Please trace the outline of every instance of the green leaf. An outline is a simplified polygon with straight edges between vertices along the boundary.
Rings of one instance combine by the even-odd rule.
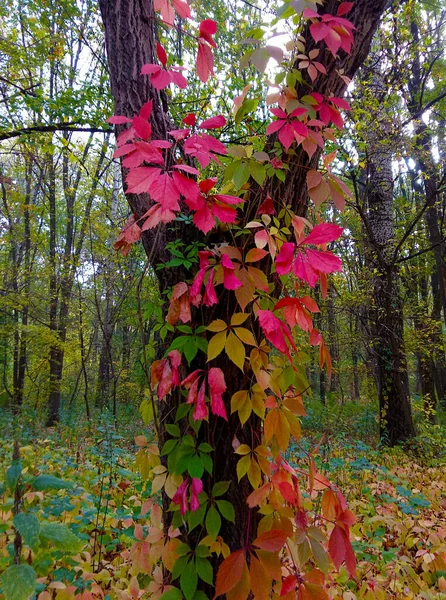
[[[182,556],[187,554],[190,553],[191,549],[189,545],[185,543],[181,543],[176,549],[175,552],[178,556]]]
[[[13,565],[6,569],[3,573],[0,578],[1,583],[5,600],[28,600],[35,590],[37,576],[36,573],[32,567],[28,565]]]
[[[193,337],[188,338],[188,343],[184,346],[183,350],[184,356],[185,356],[187,360],[189,365],[190,365],[191,361],[195,358],[198,352],[198,349],[197,338]]]
[[[190,559],[190,555],[183,555],[185,556],[180,556],[176,561],[173,567],[172,573],[172,577],[173,579],[177,579],[182,574]]]
[[[200,457],[196,454],[190,458],[188,464],[188,471],[191,477],[201,479],[202,475],[203,475],[204,469],[203,463]]]
[[[173,587],[168,590],[161,595],[160,600],[181,600],[183,599],[183,595],[181,591],[177,588]]]
[[[47,523],[42,525],[40,533],[40,541],[49,542],[55,545],[55,547],[68,553],[76,554],[85,546],[85,542],[76,536],[66,525],[57,523]]]
[[[6,484],[10,491],[14,491],[16,487],[17,483],[22,471],[22,464],[20,460],[13,460],[10,467],[6,470]]]
[[[187,600],[192,600],[193,597],[197,588],[198,579],[196,567],[194,561],[191,561],[186,567],[183,572],[180,578],[180,586]]]
[[[230,486],[231,482],[229,481],[221,481],[216,483],[215,483],[212,489],[212,495],[215,497],[221,496],[225,494],[228,490]]]
[[[191,405],[185,404],[187,403],[183,403],[178,406],[178,407],[175,418],[176,421],[180,421],[182,419],[188,414],[191,409]]]
[[[329,566],[328,556],[322,545],[316,540],[312,538],[309,538],[310,543],[313,556],[317,567],[325,574],[327,574]]]
[[[74,486],[71,482],[67,482],[57,477],[51,475],[43,474],[38,476],[33,480],[32,485],[33,488],[38,491],[54,490],[65,489],[70,489]]]
[[[208,596],[202,591],[200,590],[198,590],[195,594],[193,598],[193,600],[209,600]]]
[[[208,534],[214,538],[218,535],[221,527],[221,518],[217,510],[214,506],[211,506],[208,511],[206,518],[206,527]]]
[[[249,171],[249,165],[245,162],[241,162],[240,164],[234,172],[233,179],[235,185],[238,191],[249,179],[250,174]]]
[[[188,516],[189,532],[190,532],[196,527],[201,524],[203,524],[207,505],[207,502],[201,505],[197,511],[190,512]]]
[[[179,440],[175,439],[171,439],[166,441],[161,451],[161,456],[169,454],[176,446]]]
[[[176,438],[179,438],[180,436],[180,430],[178,426],[174,424],[166,424],[165,427],[166,431],[172,436]]]
[[[250,161],[249,166],[250,173],[253,178],[259,185],[263,185],[266,177],[266,171],[265,166],[255,161]]]
[[[209,584],[213,586],[213,571],[211,563],[205,558],[197,557],[196,560],[196,570],[200,579]]]
[[[235,522],[235,511],[233,506],[229,501],[225,500],[217,500],[216,503],[219,510],[222,516],[227,520],[233,523]]]
[[[13,523],[15,527],[21,535],[25,544],[31,548],[34,548],[38,544],[39,540],[40,525],[39,521],[35,515],[28,513],[20,513],[14,516]]]
[[[198,450],[201,452],[208,453],[213,451],[214,450],[212,446],[209,444],[205,442],[204,442],[199,445]]]
[[[208,473],[212,475],[213,471],[213,461],[211,457],[207,454],[203,454],[202,453],[201,458],[204,468]]]
[[[195,551],[195,555],[202,558],[210,556],[211,554],[208,547],[203,544],[199,544],[196,548]]]

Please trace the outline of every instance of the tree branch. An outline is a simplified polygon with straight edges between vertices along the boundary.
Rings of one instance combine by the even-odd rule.
[[[26,127],[15,130],[0,133],[0,141],[14,138],[23,135],[27,135],[35,133],[50,132],[60,131],[87,132],[93,133],[98,132],[112,132],[112,128],[85,127],[77,123],[56,123],[48,125],[39,125],[31,127]]]

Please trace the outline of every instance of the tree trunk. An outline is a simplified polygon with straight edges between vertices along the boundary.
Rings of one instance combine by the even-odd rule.
[[[370,311],[371,345],[374,358],[375,376],[379,400],[381,438],[384,443],[394,445],[415,435],[415,430],[412,420],[408,374],[403,335],[404,330],[403,309],[399,288],[399,274],[394,252],[393,181],[392,165],[393,143],[390,134],[389,116],[382,110],[374,114],[374,125],[369,127],[367,137],[368,171],[368,184],[366,190],[368,229],[370,237],[369,242],[369,260],[376,273],[373,280],[373,305]],[[385,88],[378,64],[375,68],[372,79],[372,93],[377,99],[385,97]]]
[[[168,139],[167,132],[174,127],[167,112],[167,97],[150,86],[148,78],[139,76],[143,64],[155,62],[155,23],[152,2],[148,0],[99,0],[105,31],[107,53],[111,79],[111,89],[115,102],[115,114],[133,117],[148,100],[153,101],[152,126],[154,139]],[[350,56],[343,55],[338,61],[325,54],[328,75],[322,82],[320,93],[342,96],[346,86],[336,71],[342,69],[351,78],[367,55],[371,40],[388,0],[378,0],[372,4],[367,0],[357,0],[349,17],[358,28],[355,46]],[[228,423],[210,416],[209,429],[213,437],[214,457],[214,473],[218,480],[236,481],[236,458],[232,445],[234,439],[254,447],[261,439],[260,421],[256,418],[250,421],[250,427],[241,428],[239,417],[235,414],[229,417]],[[305,214],[308,200],[306,177],[308,167],[315,168],[321,153],[317,151],[311,160],[299,147],[289,169],[287,180],[271,189],[273,197],[279,197],[284,204],[290,204],[296,214]],[[246,477],[230,488],[228,499],[234,506],[236,513],[235,525],[225,522],[221,534],[232,550],[242,548],[256,534],[256,523],[245,500],[251,489]],[[177,223],[173,226],[144,232],[142,239],[145,250],[152,265],[168,262],[169,257],[166,247],[166,242],[179,238],[188,243],[197,239],[197,231]],[[249,377],[222,359],[219,365],[225,373],[232,373],[225,378],[228,386],[226,398],[230,398],[234,392],[249,387]],[[207,309],[198,322],[205,325],[211,320],[226,317],[234,306],[233,295],[224,294],[214,311]],[[179,281],[191,278],[192,273],[167,270],[157,271],[160,294]],[[133,213],[140,218],[152,204],[148,195],[126,194]],[[160,424],[173,412],[180,398],[174,395],[160,404]],[[255,215],[261,196],[253,192],[245,208],[245,216],[248,220]],[[329,0],[323,9],[334,14],[338,6],[337,0]],[[315,46],[307,30],[307,52]],[[166,432],[161,429],[161,444],[166,440]],[[307,92],[306,83],[299,91],[299,96]],[[165,527],[169,524],[169,513],[165,512]],[[160,343],[158,352],[163,353],[166,347]],[[191,365],[191,369],[203,366],[198,362]]]

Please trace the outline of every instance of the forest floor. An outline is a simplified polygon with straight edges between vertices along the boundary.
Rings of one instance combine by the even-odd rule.
[[[35,598],[39,600],[139,600],[160,598],[159,571],[155,571],[155,582],[140,573],[149,559],[140,533],[160,515],[150,507],[150,483],[145,483],[138,469],[133,435],[117,435],[113,427],[104,424],[93,429],[80,426],[75,430],[67,426],[37,434],[29,423],[21,429],[20,464],[12,461],[14,446],[9,432],[0,442],[0,574],[10,565],[14,551],[14,487],[19,475],[23,493],[21,501],[22,523],[16,518],[15,523],[23,534],[22,562],[31,565],[38,575]],[[420,436],[407,449],[380,449],[375,444],[376,420],[371,409],[348,404],[336,409],[325,408],[314,401],[304,422],[304,434],[309,445],[325,434],[319,462],[319,469],[342,490],[358,520],[352,528],[353,545],[358,559],[358,580],[349,582],[346,570],[331,571],[330,597],[344,599],[446,599],[446,443],[444,426],[422,426]],[[305,447],[297,445],[288,459],[293,463],[304,456]],[[0,583],[0,600],[4,598]]]

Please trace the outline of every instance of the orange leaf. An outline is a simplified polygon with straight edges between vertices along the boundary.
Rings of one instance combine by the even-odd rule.
[[[236,587],[243,575],[244,569],[246,568],[245,551],[242,549],[230,554],[221,564],[217,572],[215,597],[228,593],[231,590]]]
[[[274,530],[267,531],[261,534],[254,540],[253,545],[254,545],[263,550],[270,552],[277,552],[281,550],[285,543],[289,533],[283,530],[272,529]]]
[[[236,274],[239,279],[242,283],[242,286],[235,290],[235,294],[238,302],[242,310],[245,310],[246,306],[253,300],[255,289],[256,288],[254,279],[248,272],[245,268],[241,268]]]
[[[268,253],[268,252],[259,248],[255,248],[250,250],[247,254],[245,258],[245,262],[249,263],[254,262],[256,262],[264,258]]]
[[[265,570],[262,564],[255,556],[251,556],[250,571],[250,581],[251,587],[255,600],[268,600],[270,596],[270,591],[272,587],[272,578]]]
[[[249,573],[247,565],[245,560],[243,567],[242,575],[239,581],[235,587],[228,592],[226,596],[227,600],[246,600],[248,597],[251,590],[251,586]]]

